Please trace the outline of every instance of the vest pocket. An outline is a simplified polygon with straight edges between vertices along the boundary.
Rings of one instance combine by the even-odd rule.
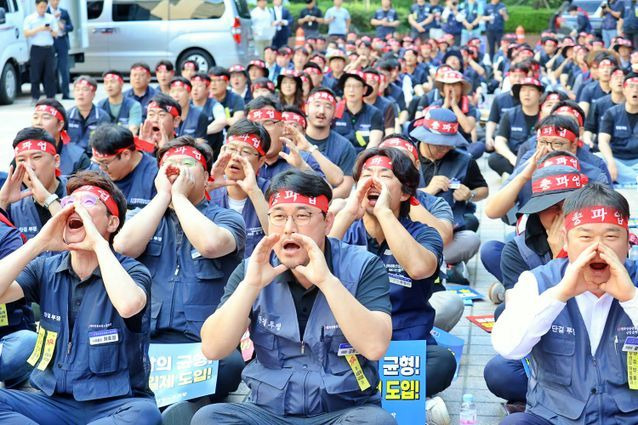
[[[270,369],[258,364],[253,364],[252,367],[245,368],[242,376],[251,390],[250,400],[256,404],[265,407],[269,410],[277,415],[282,416],[285,414],[285,408],[287,389],[288,385],[293,373],[293,368]]]
[[[103,375],[115,373],[118,369],[120,365],[119,358],[119,342],[109,343],[95,345],[89,345],[89,369],[97,375]]]
[[[574,360],[575,348],[575,338],[562,338],[550,336],[542,339],[541,349],[544,353],[543,360],[545,363],[543,369],[549,372],[542,375],[542,380],[562,385],[570,385],[572,380],[572,364]]]
[[[275,335],[267,332],[255,330],[258,327],[251,327],[251,338],[255,346],[255,353],[258,361],[265,366],[275,368],[280,367],[280,363]]]

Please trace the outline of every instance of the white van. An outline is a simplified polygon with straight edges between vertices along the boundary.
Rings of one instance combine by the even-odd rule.
[[[195,60],[204,72],[214,65],[227,66],[248,61],[253,56],[254,48],[249,11],[245,0],[94,0],[87,2],[88,47],[84,53],[84,62],[76,62],[70,71],[75,74],[99,74],[111,68],[127,74],[133,62],[144,62],[153,68],[157,62],[163,59],[171,60],[179,70],[185,60]]]

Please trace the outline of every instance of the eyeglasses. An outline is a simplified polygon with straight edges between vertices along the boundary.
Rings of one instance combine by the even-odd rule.
[[[289,218],[292,218],[294,223],[301,226],[309,224],[314,214],[309,212],[301,212],[301,211],[292,215],[288,215],[280,212],[268,213],[269,220],[272,225],[279,226],[283,226],[287,224]]]
[[[120,159],[121,155],[120,154],[116,155],[111,159],[109,160],[101,160],[99,161],[93,158],[92,157],[91,161],[95,164],[101,169],[105,171],[108,171],[111,164],[115,161]]]
[[[228,145],[224,145],[222,148],[223,151],[229,153],[234,154],[232,155],[237,154],[243,157],[249,158],[253,156],[258,156],[258,153],[256,153],[252,151],[248,148],[239,149],[238,147]]]
[[[552,142],[548,141],[538,140],[537,143],[540,146],[544,146],[549,147],[553,150],[562,150],[569,145],[569,142],[557,141]]]
[[[78,199],[82,205],[87,208],[91,208],[95,206],[99,201],[98,197],[90,193],[83,193],[76,195],[69,195],[61,199],[60,202],[62,208],[74,203]],[[76,198],[80,197],[80,199]]]
[[[189,158],[175,159],[169,158],[163,161],[162,165],[165,163],[169,165],[178,166],[183,166],[188,168],[195,167],[200,162],[193,158],[187,157]]]

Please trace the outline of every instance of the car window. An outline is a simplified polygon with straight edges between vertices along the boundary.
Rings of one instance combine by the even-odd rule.
[[[573,4],[581,8],[589,14],[593,14],[598,8],[600,6],[600,2],[595,1],[597,2],[573,2]]]
[[[166,4],[162,1],[151,1],[143,0],[139,1],[119,0],[113,0],[113,21],[147,21],[166,20],[167,16]]]
[[[7,0],[0,0],[0,8],[3,8],[6,13],[10,12],[9,5]]]
[[[87,4],[87,18],[90,20],[99,18],[101,15],[103,10],[104,2],[101,0],[97,1],[88,1]]]
[[[234,0],[238,13],[239,17],[246,19],[250,19],[251,18],[250,13],[246,0]]]
[[[215,19],[221,17],[225,10],[224,0],[211,0],[192,2],[186,6],[182,0],[170,0],[170,20],[210,19]]]

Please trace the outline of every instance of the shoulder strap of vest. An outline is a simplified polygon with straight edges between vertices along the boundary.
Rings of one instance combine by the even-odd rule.
[[[16,228],[15,226],[4,214],[0,213],[0,221],[10,227],[15,229]],[[25,235],[21,232],[19,232],[21,238],[24,244],[27,240]]]
[[[514,239],[517,246],[518,250],[526,264],[527,264],[530,270],[535,268],[544,264],[542,261],[541,257],[528,247],[525,241],[525,233],[516,236]]]

